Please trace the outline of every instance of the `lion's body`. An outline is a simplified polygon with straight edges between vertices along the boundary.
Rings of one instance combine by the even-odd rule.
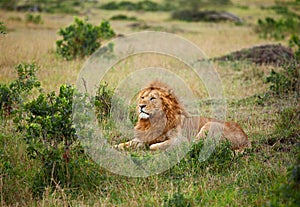
[[[231,143],[232,149],[241,151],[245,148],[251,146],[246,134],[237,123],[221,121],[216,119],[196,116],[190,116],[185,110],[171,89],[167,86],[159,82],[154,82],[139,93],[138,101],[139,117],[138,121],[134,129],[134,139],[128,142],[117,145],[118,148],[127,148],[129,147],[136,148],[147,145],[149,146],[151,150],[164,150],[166,149],[178,141],[178,139],[194,142],[207,136],[207,132],[211,137],[220,137],[221,140],[228,139]]]

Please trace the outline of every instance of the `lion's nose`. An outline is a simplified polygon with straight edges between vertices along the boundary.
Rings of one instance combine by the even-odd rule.
[[[146,107],[146,105],[142,104],[139,105],[140,109],[142,109]]]

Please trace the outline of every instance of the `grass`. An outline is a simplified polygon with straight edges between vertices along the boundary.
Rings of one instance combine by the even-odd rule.
[[[163,173],[145,178],[130,178],[114,174],[99,167],[94,173],[100,178],[90,183],[94,190],[82,187],[62,189],[58,181],[53,188],[47,187],[41,197],[34,197],[31,188],[35,173],[39,168],[40,163],[29,158],[26,152],[26,146],[22,133],[16,133],[13,124],[9,122],[1,122],[0,133],[0,200],[1,206],[181,206],[270,206],[270,202],[277,196],[280,189],[288,180],[287,172],[290,165],[294,163],[296,153],[294,147],[294,140],[299,143],[299,130],[286,137],[286,132],[279,127],[280,115],[283,109],[299,107],[298,99],[289,98],[263,97],[269,86],[263,83],[272,68],[278,72],[282,69],[268,66],[258,66],[247,63],[232,62],[230,63],[213,63],[220,76],[227,102],[227,119],[241,123],[254,147],[242,155],[235,157],[229,156],[222,159],[215,156],[210,160],[204,163],[192,162],[188,156],[175,166]],[[18,63],[27,62],[33,62],[41,66],[38,77],[46,91],[58,90],[60,85],[66,83],[74,84],[85,60],[65,61],[55,55],[55,41],[59,38],[57,34],[58,29],[72,23],[73,19],[72,15],[52,14],[41,14],[44,21],[43,25],[29,25],[24,22],[26,13],[21,13],[1,11],[0,17],[8,29],[8,34],[0,37],[0,83],[7,83],[17,77],[13,69]],[[262,5],[271,5],[275,2],[270,0],[247,2],[237,0],[233,3],[249,6],[248,10],[240,7],[228,9],[246,19],[246,24],[239,26],[229,23],[216,24],[212,23],[191,23],[175,21],[170,21],[168,12],[150,13],[128,12],[127,16],[134,16],[152,26],[158,26],[163,30],[176,28],[175,33],[193,42],[206,53],[208,57],[217,57],[239,49],[272,42],[261,39],[254,33],[253,24],[263,16],[274,15],[272,11],[260,9]],[[187,67],[169,58],[153,55],[141,55],[120,63],[105,77],[111,87],[117,86],[118,81],[136,68],[152,66],[158,66],[172,69],[190,80],[193,92],[201,99],[207,98],[207,93],[200,84],[192,85],[197,81],[192,74],[184,72]],[[98,25],[102,19],[108,19],[112,16],[119,14],[119,11],[101,11],[93,9],[89,20]],[[131,22],[121,21],[110,21],[117,34],[128,34],[137,31],[127,26]],[[285,206],[284,200],[280,197],[276,197],[277,205]],[[204,103],[203,107],[204,113],[210,107]],[[13,17],[22,18],[22,21],[15,21]],[[220,153],[227,149],[221,146]],[[87,169],[78,169],[82,171]]]

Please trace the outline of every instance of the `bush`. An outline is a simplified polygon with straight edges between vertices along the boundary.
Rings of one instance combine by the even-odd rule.
[[[13,113],[17,112],[22,106],[22,105],[26,99],[27,100],[29,96],[31,91],[35,88],[40,89],[40,82],[37,80],[36,73],[38,71],[39,67],[34,64],[20,64],[15,67],[15,69],[18,74],[18,79],[17,79],[13,81],[8,85],[4,84],[0,84],[0,112],[3,117],[8,117]]]
[[[101,83],[96,94],[95,101],[95,105],[97,117],[100,122],[101,122],[108,119],[110,115],[111,109],[112,104],[111,101],[113,94],[113,90],[109,88],[107,83]]]
[[[280,18],[276,19],[275,19],[271,17],[267,17],[264,19],[259,19],[257,23],[258,23],[255,29],[260,35],[263,38],[269,38],[278,40],[283,39],[287,37],[289,37],[294,34],[298,34],[299,33],[300,21],[300,15],[298,15],[296,11],[300,9],[299,5],[300,7],[299,1],[297,1],[291,2],[293,1],[286,2],[278,1],[275,6],[270,7],[268,8],[274,10],[277,14],[281,16]]]
[[[99,37],[102,39],[109,39],[115,36],[115,32],[112,29],[109,22],[107,21],[102,21],[99,28]]]
[[[75,18],[75,22],[71,25],[63,29],[60,29],[58,34],[64,39],[56,41],[57,49],[57,53],[66,59],[71,60],[77,58],[77,57],[82,58],[91,54],[96,51],[96,49],[100,47],[100,41],[104,39],[108,39],[115,36],[115,32],[111,28],[109,22],[103,21],[100,26],[95,26],[89,23],[85,20],[80,20],[79,18]]]
[[[2,9],[9,10],[14,10],[18,1],[19,0],[1,0],[0,2],[0,6]]]
[[[3,22],[0,22],[0,34],[6,34],[7,29]]]
[[[230,0],[208,0],[210,1],[204,0],[191,0],[187,1],[183,0],[175,0],[175,4],[177,4],[177,8],[179,8],[179,10],[197,11],[198,11],[208,6],[212,6],[212,4],[215,8],[217,6],[221,6],[223,7],[226,5],[232,4]]]
[[[78,14],[78,10],[74,7],[77,6],[81,6],[79,5],[73,5],[77,3],[73,1],[62,1],[56,0],[55,4],[54,2],[53,2],[45,4],[42,8],[43,8],[43,11],[51,13],[57,13],[74,14]]]
[[[112,10],[125,10],[144,11],[166,11],[174,9],[174,4],[166,3],[162,5],[159,4],[155,2],[148,0],[144,0],[135,3],[128,1],[122,1],[118,3],[116,2],[109,2],[105,4],[104,4],[100,7],[101,9]]]
[[[295,56],[298,63],[300,63],[300,35],[299,37],[296,35],[292,35],[292,36],[289,41],[289,44],[291,48],[296,48],[295,51]]]
[[[41,15],[37,14],[38,15],[31,14],[33,13],[28,13],[27,15],[26,13],[25,21],[28,23],[38,24],[42,24],[43,22]]]
[[[261,33],[261,37],[266,38],[272,38],[277,40],[282,39],[298,31],[298,29],[300,26],[300,22],[294,18],[283,18],[276,20],[270,17],[266,17],[265,20],[258,19],[258,24],[256,28],[256,32]]]
[[[275,93],[277,95],[290,94],[288,93],[295,92],[299,97],[300,91],[299,79],[300,77],[299,70],[299,66],[294,64],[289,66],[284,66],[283,70],[279,72],[275,72],[273,69],[270,74],[266,79],[266,83],[270,83],[271,84],[269,88],[271,92]]]
[[[110,2],[108,3],[104,4],[99,8],[103,9],[110,10],[115,10],[119,9],[119,7],[117,3],[115,2]]]
[[[110,18],[112,20],[124,20],[133,21],[137,20],[137,18],[133,16],[131,17],[127,17],[129,16],[121,14],[119,15],[115,15]]]
[[[20,122],[19,127],[24,133],[24,137],[27,144],[27,152],[29,157],[38,161],[41,163],[40,170],[36,173],[32,189],[34,194],[41,196],[46,187],[56,188],[58,184],[62,188],[90,188],[94,185],[90,182],[95,182],[98,176],[97,170],[95,170],[96,166],[84,153],[83,149],[80,145],[73,125],[72,116],[72,105],[74,88],[67,85],[61,85],[58,96],[53,92],[46,94],[42,93],[35,99],[29,102],[24,105],[24,115],[25,119]]]
[[[7,19],[9,20],[18,22],[22,22],[22,18],[18,16],[11,16]]]
[[[31,190],[35,196],[41,196],[44,191],[48,186],[50,189],[65,188],[67,193],[69,188],[72,193],[90,190],[98,186],[102,177],[101,176],[98,165],[93,162],[88,156],[84,154],[84,150],[78,141],[73,122],[72,115],[73,94],[75,90],[72,86],[66,85],[62,85],[59,89],[59,94],[52,92],[45,94],[40,87],[40,83],[37,79],[35,74],[39,67],[34,64],[21,64],[16,67],[18,74],[18,78],[7,85],[4,84],[0,85],[0,98],[1,102],[0,107],[0,111],[3,116],[7,117],[12,114],[15,114],[14,119],[15,127],[20,133],[19,135],[24,138],[26,151],[29,159],[34,160],[38,167],[32,171],[34,175],[31,185]],[[99,91],[98,110],[108,115],[110,108],[110,98],[111,94],[107,87],[103,85]],[[0,169],[5,171],[9,175],[18,171],[18,169],[13,167],[10,159],[2,156],[2,151],[0,148],[0,161],[4,161],[0,165]],[[39,93],[30,99],[30,95],[34,88],[39,89]],[[2,140],[5,135],[0,134],[0,139]],[[11,179],[4,183],[8,185]]]

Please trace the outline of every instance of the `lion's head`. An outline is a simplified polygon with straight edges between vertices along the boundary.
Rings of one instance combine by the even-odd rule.
[[[138,95],[138,103],[137,107],[138,113],[138,121],[135,129],[141,132],[149,131],[146,133],[153,138],[150,140],[158,138],[154,136],[161,136],[165,134],[165,133],[181,124],[182,115],[186,115],[187,114],[180,103],[179,100],[174,93],[168,86],[161,82],[155,81],[150,84],[145,88],[140,91]],[[138,137],[144,136],[148,135],[144,134]],[[148,140],[151,138],[145,138]]]

